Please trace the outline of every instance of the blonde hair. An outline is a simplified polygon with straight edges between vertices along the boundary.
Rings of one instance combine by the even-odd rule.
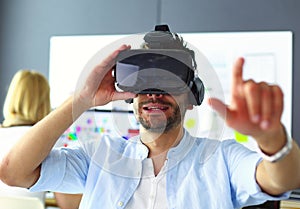
[[[5,127],[23,125],[32,125],[36,123],[46,116],[51,111],[50,96],[50,89],[49,84],[46,78],[41,74],[35,71],[31,70],[19,70],[14,76],[10,84],[6,97],[3,110],[4,120],[2,126]]]

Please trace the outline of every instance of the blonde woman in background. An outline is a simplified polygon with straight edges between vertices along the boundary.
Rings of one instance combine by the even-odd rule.
[[[33,125],[50,113],[51,109],[50,100],[50,88],[47,79],[41,74],[35,71],[29,70],[19,70],[15,75],[12,80],[10,85],[8,91],[4,105],[3,113],[5,118],[2,124],[2,127],[29,126]]]
[[[51,109],[50,98],[50,88],[47,79],[41,73],[31,70],[19,70],[14,76],[10,84],[4,104],[3,112],[4,120],[2,124],[0,124],[0,162],[2,158],[10,149],[25,133],[29,128],[50,113]],[[24,188],[12,187],[6,185],[0,181],[0,196],[23,196],[38,197],[44,204],[45,192],[33,193]],[[81,195],[73,195],[58,193],[54,193],[57,200],[58,206],[64,209],[77,209],[81,198]]]
[[[2,124],[0,124],[0,160],[5,154],[19,139],[30,127],[39,121],[51,111],[50,102],[50,88],[47,79],[41,74],[37,72],[29,70],[19,70],[14,76],[10,84],[6,97],[3,110],[4,120]],[[37,197],[44,202],[45,192],[33,193],[28,191],[27,189],[7,186],[0,181],[0,195],[11,196],[30,196]]]

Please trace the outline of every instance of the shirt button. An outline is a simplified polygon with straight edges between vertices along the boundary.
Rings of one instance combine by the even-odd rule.
[[[122,207],[124,203],[121,201],[119,201],[118,204],[118,206]]]

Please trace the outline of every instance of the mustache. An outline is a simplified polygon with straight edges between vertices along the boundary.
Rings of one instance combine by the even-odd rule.
[[[144,105],[145,105],[153,103],[151,104],[157,104],[166,105],[173,106],[171,103],[164,101],[158,98],[157,97],[154,101],[152,98],[146,101],[140,102],[139,105],[140,107]]]

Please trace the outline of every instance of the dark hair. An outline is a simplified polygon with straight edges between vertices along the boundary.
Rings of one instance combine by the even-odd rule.
[[[194,70],[196,70],[197,66],[195,58],[195,52],[187,47],[187,43],[183,40],[183,38],[176,33],[172,33],[168,31],[153,31],[146,34],[145,34],[144,38],[145,42],[142,44],[141,48],[146,49],[176,49],[183,50],[189,53],[192,57]]]

